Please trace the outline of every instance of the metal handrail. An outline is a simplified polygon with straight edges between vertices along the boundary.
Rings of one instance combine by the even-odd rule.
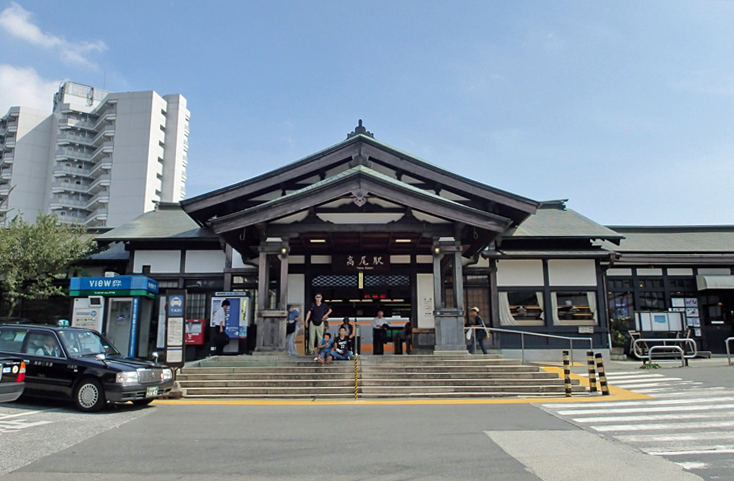
[[[730,337],[725,340],[727,354],[728,364],[730,366],[732,365],[729,342],[730,343],[733,339],[734,341],[734,337]]]
[[[556,335],[544,334],[524,331],[498,328],[492,328],[480,326],[465,326],[465,330],[472,329],[474,330],[479,329],[492,332],[501,332],[519,334],[521,335],[521,360],[524,364],[525,358],[524,354],[525,352],[525,345],[524,336],[526,335],[567,340],[570,342],[570,361],[573,365],[573,344],[574,340],[589,341],[589,350],[593,350],[593,338],[560,336]],[[476,343],[476,332],[473,337]]]
[[[681,356],[682,364],[687,365],[685,360],[695,358],[697,355],[697,347],[694,339],[686,338],[676,339],[654,338],[642,338],[640,339],[635,339],[632,344],[631,351],[638,359],[652,361],[651,353],[653,350],[676,349],[681,351]],[[637,344],[640,343],[646,343],[661,342],[664,344],[649,347],[646,355],[638,353]],[[689,354],[685,354],[685,352],[681,346],[668,345],[668,343],[682,344],[684,343],[691,346],[691,351]]]
[[[653,359],[652,355],[655,350],[667,350],[665,351],[676,350],[680,354],[681,358],[681,367],[687,366],[684,351],[680,346],[657,345],[649,348],[648,351],[648,361],[652,364]]]

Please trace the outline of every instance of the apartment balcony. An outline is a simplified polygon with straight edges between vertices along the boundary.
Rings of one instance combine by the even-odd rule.
[[[188,139],[186,136],[183,141],[183,145],[184,151],[187,151],[189,147]]]
[[[68,175],[76,175],[88,178],[91,174],[90,170],[85,168],[79,168],[79,166],[73,166],[69,167],[62,164],[58,164],[54,167],[53,174],[54,177],[60,177]]]
[[[17,121],[15,122],[8,122],[7,125],[6,130],[8,133],[12,133],[17,132],[18,127],[18,123]]]
[[[76,134],[69,131],[64,131],[59,133],[57,137],[57,145],[67,145],[70,143],[76,143],[89,146],[93,146],[94,137],[90,136],[85,136]]]
[[[89,202],[84,200],[72,199],[67,198],[62,196],[54,196],[51,200],[49,206],[50,210],[57,210],[73,208],[76,209],[86,209],[86,207]]]
[[[52,193],[57,194],[65,192],[80,193],[87,193],[89,189],[89,184],[78,184],[71,182],[56,181],[52,183]]]
[[[5,135],[7,131],[7,126],[4,124],[0,124],[0,136]]]
[[[14,162],[14,155],[11,151],[10,153],[5,153],[0,160],[0,165],[12,165]]]
[[[15,138],[6,138],[4,146],[3,145],[3,150],[8,151],[8,150],[12,150],[16,147],[16,142]]]
[[[59,121],[59,128],[63,130],[68,129],[76,128],[81,129],[92,130],[96,130],[94,127],[95,124],[92,122],[75,119],[68,118],[64,118]]]
[[[0,198],[2,198],[7,197],[12,189],[12,187],[8,184],[0,184]]]
[[[12,169],[1,169],[0,172],[0,179],[4,181],[10,181],[12,177]]]
[[[87,216],[87,214],[79,212],[71,211],[63,211],[58,214],[58,221],[63,223],[70,224],[82,224]]]
[[[86,151],[80,149],[64,148],[57,148],[55,155],[55,160],[60,161],[67,159],[76,159],[86,161],[91,161],[92,154]]]
[[[107,174],[99,177],[90,184],[87,191],[90,195],[98,192],[110,186],[111,182],[111,178],[109,174]]]

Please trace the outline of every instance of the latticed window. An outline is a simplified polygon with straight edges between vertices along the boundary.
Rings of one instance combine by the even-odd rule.
[[[319,275],[313,279],[312,284],[313,287],[358,287],[358,275]]]
[[[186,314],[189,319],[204,319],[208,317],[206,313],[206,293],[189,293],[186,298]]]
[[[366,275],[364,278],[364,287],[410,287],[410,279],[408,275]]]

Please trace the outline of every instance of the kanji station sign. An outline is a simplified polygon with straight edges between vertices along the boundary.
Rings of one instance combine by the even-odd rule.
[[[389,255],[379,254],[363,254],[336,254],[332,255],[332,271],[336,273],[378,272],[388,272],[390,269]]]

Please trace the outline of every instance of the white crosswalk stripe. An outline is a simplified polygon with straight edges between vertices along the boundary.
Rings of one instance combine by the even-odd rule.
[[[666,457],[687,469],[701,470],[731,468],[734,451],[734,390],[721,387],[701,387],[701,383],[655,373],[630,371],[607,374],[608,384],[621,388],[651,395],[651,399],[642,400],[565,403],[550,403],[542,405],[543,409],[578,425],[614,438],[651,455]]]

